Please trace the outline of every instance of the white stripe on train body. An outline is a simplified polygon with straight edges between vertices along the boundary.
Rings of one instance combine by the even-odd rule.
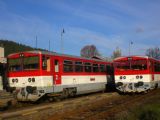
[[[156,87],[160,86],[160,75],[158,74],[154,74],[154,79],[153,79],[151,74],[138,74],[140,75],[136,74],[138,75],[115,75],[115,82],[117,90],[119,90],[121,92],[143,92],[148,90],[153,89]]]
[[[47,93],[55,93],[62,92],[64,88],[76,87],[77,89],[77,94],[82,94],[92,92],[100,91],[105,89],[107,82],[107,76],[105,75],[90,75],[86,76],[78,75],[79,76],[73,75],[69,75],[65,76],[62,76],[61,84],[54,84],[53,76],[39,76],[21,77],[9,77],[9,83],[11,87],[16,87],[17,90],[21,90],[18,92],[17,99],[20,101],[35,101],[39,99],[42,96]],[[27,89],[31,88],[31,86],[34,91],[33,90],[30,94]],[[26,87],[29,86],[28,88]],[[23,88],[25,89],[22,89]]]

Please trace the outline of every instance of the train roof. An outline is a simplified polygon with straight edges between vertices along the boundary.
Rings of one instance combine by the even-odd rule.
[[[114,61],[124,60],[128,60],[128,58],[134,58],[135,60],[140,59],[150,59],[158,61],[160,60],[146,56],[140,56],[136,55],[134,56],[125,56],[119,57],[114,59]]]
[[[38,50],[34,50],[32,51],[27,51],[15,53],[13,53],[9,55],[8,56],[8,57],[18,54],[23,53],[27,53],[40,54],[54,55],[66,57],[76,58],[81,59],[90,60],[94,60],[102,62],[110,62],[103,59],[98,56],[93,56],[92,58],[88,58],[77,56],[65,54],[57,53],[58,52],[44,51]]]

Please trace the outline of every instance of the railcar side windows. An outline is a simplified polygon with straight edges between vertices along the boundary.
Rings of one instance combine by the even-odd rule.
[[[99,72],[99,69],[98,64],[93,64],[93,72]]]
[[[110,73],[111,71],[111,66],[110,65],[106,65],[106,69],[107,73]]]
[[[83,72],[83,63],[79,61],[76,61],[75,64],[75,72]]]
[[[85,72],[91,72],[92,71],[91,67],[92,69],[91,64],[92,63],[85,63]]]
[[[73,61],[68,60],[64,60],[63,67],[63,71],[66,72],[73,72]]]
[[[101,64],[100,65],[100,72],[106,72],[105,65]]]

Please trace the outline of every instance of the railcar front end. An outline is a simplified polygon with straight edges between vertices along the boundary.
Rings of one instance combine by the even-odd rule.
[[[42,55],[38,52],[34,53],[30,52],[26,52],[24,53],[17,53],[13,54],[8,57],[8,79],[9,85],[12,89],[16,91],[17,95],[17,99],[20,101],[35,101],[37,100],[46,94],[52,91],[53,93],[53,77],[47,72],[47,68],[45,67],[47,63],[47,58],[42,58]],[[43,64],[45,65],[42,65]]]
[[[132,93],[138,92],[136,93],[142,92],[146,92],[149,90],[153,89],[157,86],[158,82],[154,77],[155,76],[152,62],[147,56],[141,57],[143,56],[130,56],[128,57],[124,57],[118,58],[114,60],[114,69],[116,89],[120,92],[125,93],[129,93],[134,92]]]

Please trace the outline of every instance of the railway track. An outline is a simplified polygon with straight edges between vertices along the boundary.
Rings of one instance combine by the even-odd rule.
[[[55,113],[59,111],[63,111],[71,108],[75,108],[81,106],[85,105],[83,104],[88,104],[93,100],[99,100],[104,99],[108,97],[117,96],[118,94],[114,92],[115,93],[102,93],[90,94],[86,96],[84,96],[73,98],[68,99],[58,102],[48,103],[48,102],[40,104],[22,104],[15,106],[15,110],[13,106],[11,109],[10,109],[6,111],[2,112],[0,112],[0,118],[4,120],[8,119],[13,120],[19,119],[28,120],[28,117],[34,117],[36,113],[37,114],[41,112],[46,112],[46,114],[51,113],[51,114]],[[45,114],[41,113],[44,115],[46,115]],[[36,119],[39,120],[39,118]]]
[[[131,95],[133,96],[128,95],[124,96],[112,97],[112,101],[111,99],[105,99],[105,101],[103,100],[99,103],[96,104],[92,106],[87,107],[83,107],[79,110],[73,110],[63,113],[65,114],[59,113],[61,114],[55,115],[55,114],[51,116],[49,120],[83,120],[109,120],[113,118],[116,114],[121,112],[126,111],[131,108],[139,105],[143,103],[143,100],[154,97],[157,93],[159,95],[160,90],[155,90],[153,91],[152,91],[147,94],[141,95],[142,94],[136,95]]]
[[[39,120],[47,120],[45,119],[54,120],[81,120],[85,119],[92,120],[98,120],[100,119],[107,120],[111,118],[117,113],[124,111],[136,105],[138,105],[142,103],[144,99],[146,99],[150,97],[154,97],[155,94],[159,94],[160,90],[155,90],[153,91],[152,91],[147,94],[141,95],[142,94],[136,95],[120,95],[114,92],[112,93],[98,93],[80,97],[76,98],[68,99],[63,101],[57,102],[40,104],[27,107],[23,108],[17,108],[15,111],[11,110],[5,112],[1,112],[0,114],[0,118],[3,120],[14,120],[21,119],[26,120],[30,119]],[[128,108],[125,107],[128,106]]]

